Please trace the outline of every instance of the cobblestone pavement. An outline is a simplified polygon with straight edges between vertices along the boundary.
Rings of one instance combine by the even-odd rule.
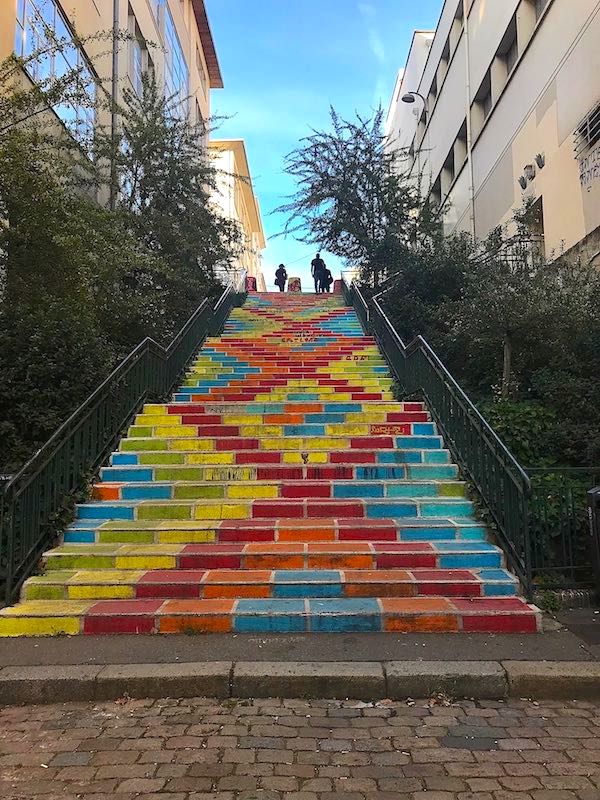
[[[449,704],[444,700],[370,703],[292,700],[218,701],[207,699],[123,701],[0,709],[0,798],[25,798],[107,800],[335,800],[600,800],[600,705],[582,702],[460,702]]]

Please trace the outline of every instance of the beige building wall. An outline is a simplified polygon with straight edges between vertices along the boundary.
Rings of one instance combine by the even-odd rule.
[[[446,230],[470,230],[481,238],[498,225],[507,223],[526,199],[537,203],[542,212],[545,249],[549,257],[574,248],[587,261],[600,260],[600,33],[600,2],[595,0],[446,0],[427,60],[419,78],[405,91],[417,91],[427,98],[427,124],[419,124],[414,138],[415,162],[419,155],[435,201],[448,203],[444,219]]]
[[[248,275],[256,278],[258,291],[267,291],[262,268],[261,252],[266,246],[266,242],[259,204],[254,192],[244,140],[238,139],[234,140],[211,140],[210,147],[218,173],[217,188],[213,195],[214,202],[226,217],[238,223],[243,236],[243,251],[235,267],[236,271],[245,270]]]
[[[193,124],[210,117],[210,88],[222,88],[223,83],[203,0],[116,0],[119,32],[127,33],[133,38],[118,42],[118,53],[116,81],[120,100],[125,87],[136,90],[136,63],[147,69],[150,59],[159,83],[164,83],[167,76],[167,62],[171,59],[173,50],[168,33],[174,28],[187,71],[187,85],[180,88],[182,96],[189,96],[189,116]],[[110,0],[24,0],[27,10],[53,3],[62,13],[67,22],[84,40],[101,32],[108,33],[113,29],[114,1]],[[106,39],[86,41],[83,50],[106,91],[112,92],[112,42]],[[14,51],[17,28],[17,16],[23,0],[0,0],[0,59]],[[111,124],[107,111],[98,120],[98,124]]]

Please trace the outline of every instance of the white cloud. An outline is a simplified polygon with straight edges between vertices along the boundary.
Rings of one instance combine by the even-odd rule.
[[[385,48],[381,37],[374,22],[376,18],[377,14],[375,7],[369,3],[363,2],[358,2],[357,7],[361,15],[367,24],[367,29],[369,46],[372,53],[378,62],[382,64],[385,62]]]
[[[366,24],[369,49],[381,68],[386,64],[386,56],[384,43],[375,23],[377,14],[376,9],[371,3],[365,2],[358,2],[357,7]],[[373,102],[374,108],[386,102],[383,96],[385,91],[386,80],[384,74],[380,74],[377,78],[374,89]]]
[[[385,48],[382,40],[379,34],[375,28],[370,28],[368,32],[369,44],[371,51],[377,60],[381,64],[385,63]]]
[[[373,5],[363,2],[358,2],[358,8],[360,12],[365,18],[370,17],[372,18],[376,16],[376,11]]]

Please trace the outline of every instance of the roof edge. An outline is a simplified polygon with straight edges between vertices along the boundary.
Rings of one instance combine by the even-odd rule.
[[[201,42],[208,71],[210,88],[224,88],[223,78],[218,60],[214,41],[209,23],[204,0],[192,0],[192,5]]]

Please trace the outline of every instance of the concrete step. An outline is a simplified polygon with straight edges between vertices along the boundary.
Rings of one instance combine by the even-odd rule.
[[[432,423],[427,412],[400,412],[395,414],[391,412],[367,412],[342,414],[325,413],[272,414],[257,415],[243,414],[209,414],[198,411],[187,412],[170,406],[165,412],[144,411],[136,416],[134,422],[135,426],[188,425],[229,427],[234,426],[254,426],[263,427],[289,425],[345,426],[352,425],[383,426],[400,426]]]
[[[321,402],[298,400],[285,403],[281,402],[254,402],[240,406],[239,402],[225,401],[216,401],[204,398],[194,402],[172,401],[167,404],[146,404],[144,408],[149,413],[197,413],[249,415],[329,413],[395,413],[411,411],[423,412],[427,411],[423,403],[404,403],[396,401],[372,401],[368,402],[334,401]]]
[[[444,541],[386,542],[353,540],[311,541],[308,536],[302,541],[260,541],[256,537],[249,541],[214,542],[209,539],[192,544],[117,544],[64,544],[43,555],[47,571],[117,569],[115,570],[246,569],[412,569],[421,568],[444,569],[498,569],[504,567],[503,553],[498,548],[484,541]],[[283,534],[286,529],[281,527],[278,533]],[[205,531],[213,536],[215,531]]]
[[[241,633],[317,633],[321,632],[354,633],[365,632],[426,633],[445,632],[534,633],[541,629],[539,610],[519,598],[486,598],[458,599],[427,597],[409,598],[346,598],[304,599],[270,598],[266,599],[112,600],[43,600],[23,602],[17,606],[0,610],[0,636],[31,636],[65,634],[123,634],[236,632]]]
[[[426,518],[443,516],[450,518],[471,518],[474,504],[464,498],[442,497],[434,499],[372,498],[366,499],[281,499],[272,497],[272,491],[253,483],[253,499],[242,498],[226,500],[208,498],[188,500],[116,500],[96,502],[92,501],[76,506],[76,518],[94,520],[200,520],[301,518],[299,519],[342,518],[374,519],[381,518]]]
[[[498,597],[515,596],[518,585],[513,575],[504,569],[454,570],[424,569],[327,570],[323,569],[219,569],[199,570],[97,570],[54,572],[31,578],[23,586],[22,600],[134,599],[247,598],[404,597]]]
[[[229,440],[254,438],[265,439],[292,437],[314,438],[319,442],[323,437],[332,438],[352,438],[369,439],[384,436],[434,436],[438,435],[437,426],[431,422],[417,422],[364,424],[356,423],[319,424],[315,423],[287,424],[248,424],[244,425],[200,424],[188,421],[182,423],[172,416],[166,418],[143,415],[143,420],[129,428],[127,439],[142,438],[223,438]],[[376,439],[375,446],[379,443]]]
[[[441,449],[443,445],[442,437],[436,435],[338,436],[291,436],[260,438],[256,437],[200,437],[184,430],[184,435],[171,435],[178,429],[165,427],[160,434],[156,433],[151,436],[140,436],[122,439],[120,446],[121,452],[177,450],[182,451],[231,452],[252,450],[278,452],[286,451],[307,452],[330,450],[367,450],[372,451],[395,450],[428,450]]]
[[[334,399],[339,402],[362,401],[392,401],[394,397],[392,391],[376,391],[372,392],[358,391],[351,391],[331,393],[322,390],[313,392],[297,391],[253,390],[249,391],[239,390],[235,392],[221,391],[215,389],[199,387],[176,392],[173,399],[177,402],[186,402],[202,400],[206,401],[247,403],[260,402],[280,402],[284,403],[297,402],[330,402]]]
[[[395,476],[413,479],[453,480],[458,476],[458,467],[450,463],[450,454],[447,450],[424,451],[415,450],[407,451],[388,450],[375,452],[366,450],[346,451],[327,451],[321,450],[308,452],[274,451],[203,452],[195,450],[131,451],[113,453],[110,460],[112,466],[146,466],[158,468],[176,466],[219,468],[242,466],[257,469],[267,466],[305,466],[313,468],[325,468],[336,467],[357,468],[359,476],[363,474],[372,477],[383,475],[390,477],[390,469],[396,469]],[[396,470],[405,470],[401,474]]]
[[[192,375],[180,384],[177,392],[184,392],[198,388],[211,388],[214,392],[218,390],[225,394],[242,391],[247,392],[255,391],[262,392],[302,392],[311,393],[318,392],[323,395],[335,396],[339,392],[344,393],[389,391],[393,384],[392,380],[382,376],[348,376],[343,379],[338,379],[327,377],[312,379],[300,379],[258,376],[254,379],[234,379],[228,376],[214,377],[200,376],[196,377]]]
[[[187,544],[211,542],[229,543],[282,542],[304,543],[311,542],[469,542],[469,546],[487,542],[485,527],[473,520],[453,520],[442,518],[422,518],[414,517],[401,520],[385,519],[329,519],[225,520],[93,520],[79,519],[72,523],[64,534],[64,541],[69,544],[106,543],[163,544]]]
[[[447,484],[463,486],[463,482],[432,477],[429,481],[424,474],[419,478],[407,475],[407,465],[399,466],[363,467],[354,465],[292,466],[270,466],[254,467],[250,466],[198,467],[181,465],[165,466],[143,466],[137,465],[110,466],[102,468],[100,472],[101,481],[105,483],[126,483],[145,484],[155,482],[168,482],[231,483],[255,481],[351,481],[360,484],[365,481],[375,481],[392,482],[408,486],[415,486],[418,493],[425,486],[438,491]],[[435,466],[431,476],[435,476]]]
[[[275,482],[259,481],[252,482],[224,480],[219,482],[165,481],[149,479],[145,481],[103,481],[93,486],[93,498],[97,500],[175,500],[198,499],[254,499],[267,497],[285,499],[340,499],[401,498],[413,501],[418,499],[465,498],[465,484],[461,482],[442,482],[390,481],[369,482],[362,480],[279,481]]]

